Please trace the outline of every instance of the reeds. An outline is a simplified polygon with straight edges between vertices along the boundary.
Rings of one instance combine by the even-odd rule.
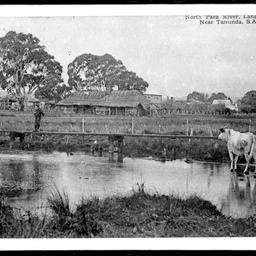
[[[131,194],[124,196],[113,196],[100,200],[96,197],[82,199],[73,212],[70,208],[70,201],[68,195],[65,191],[60,192],[57,188],[50,192],[47,198],[47,201],[52,211],[52,215],[45,215],[42,219],[28,212],[22,216],[18,216],[13,213],[12,208],[3,204],[0,205],[0,238],[6,238],[15,237],[26,238],[35,237],[40,238],[58,238],[67,237],[71,238],[86,237],[113,237],[196,237],[243,237],[256,236],[255,219],[255,215],[245,219],[235,219],[225,216],[218,211],[215,206],[195,195],[188,198],[182,198],[178,196],[170,195],[162,195],[158,193],[148,193],[144,183],[138,184]]]

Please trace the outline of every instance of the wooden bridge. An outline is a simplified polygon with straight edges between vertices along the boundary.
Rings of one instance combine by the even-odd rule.
[[[155,138],[178,139],[190,139],[188,140],[195,139],[218,139],[218,136],[206,136],[178,135],[156,134],[134,134],[124,133],[120,134],[114,133],[95,133],[73,132],[60,132],[40,131],[36,132],[32,131],[25,131],[19,132],[21,131],[5,130],[0,130],[0,135],[2,134],[10,136],[10,146],[14,141],[16,137],[20,138],[20,142],[23,142],[26,135],[52,135],[75,136],[104,136],[108,137],[109,145],[109,160],[112,161],[114,160],[114,153],[117,152],[118,158],[118,162],[123,162],[123,141],[124,137],[130,137],[151,138]],[[91,150],[94,155],[95,147],[96,145],[92,144]],[[98,147],[99,155],[102,155],[102,147]],[[164,150],[163,157],[167,156],[166,155],[166,150]]]
[[[218,137],[216,136],[205,136],[185,135],[179,135],[159,134],[142,134],[122,133],[94,133],[74,132],[61,132],[41,131],[37,132],[31,131],[23,131],[19,133],[22,133],[26,135],[30,134],[45,135],[69,135],[74,136],[78,135],[85,136],[106,136],[117,135],[125,137],[144,137],[161,138],[180,139],[218,139]],[[14,130],[0,130],[0,134],[4,134],[8,135],[9,133],[13,131]]]

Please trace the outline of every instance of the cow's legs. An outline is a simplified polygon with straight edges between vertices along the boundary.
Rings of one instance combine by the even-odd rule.
[[[245,152],[244,156],[245,155],[246,162],[246,166],[243,173],[246,174],[248,173],[248,169],[251,158],[250,159],[249,153]]]
[[[253,157],[255,168],[253,175],[256,177],[256,152],[254,150],[253,154]]]
[[[235,173],[237,170],[237,164],[239,156],[237,155],[235,155],[234,166]]]
[[[233,169],[233,162],[234,164],[233,153],[231,152],[229,152],[230,162],[231,160],[230,170],[232,173]]]

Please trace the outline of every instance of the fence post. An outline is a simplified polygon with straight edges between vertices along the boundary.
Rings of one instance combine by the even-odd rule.
[[[134,134],[134,118],[132,118],[132,134]]]
[[[109,133],[109,128],[108,124],[109,123],[105,124],[106,133]]]
[[[161,133],[161,125],[159,123],[159,131],[157,132]]]
[[[123,138],[122,138],[118,140],[118,162],[123,162]]]
[[[111,163],[114,159],[114,140],[110,135],[109,137],[109,160]]]
[[[189,134],[189,122],[187,118],[187,137]]]
[[[251,118],[249,121],[249,132],[251,132]]]
[[[85,130],[85,121],[83,117],[82,119],[82,131],[84,134]]]
[[[208,128],[209,126],[209,132],[211,137],[213,137],[212,129],[209,124]]]
[[[99,157],[102,157],[103,155],[103,149],[102,145],[100,145],[98,151],[99,149]]]
[[[190,136],[193,136],[193,128],[191,128]],[[189,139],[189,142],[191,142],[191,139]]]

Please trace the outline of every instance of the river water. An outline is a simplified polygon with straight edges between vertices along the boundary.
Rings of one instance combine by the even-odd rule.
[[[24,188],[12,194],[6,194],[5,200],[12,206],[23,211],[40,212],[47,211],[46,197],[57,188],[62,192],[68,194],[72,209],[81,201],[81,199],[95,196],[101,198],[113,195],[128,195],[133,189],[137,189],[139,184],[144,184],[147,192],[154,193],[164,194],[168,195],[173,194],[184,198],[194,194],[212,202],[218,209],[226,215],[236,217],[247,217],[253,215],[256,211],[256,197],[255,180],[252,175],[242,178],[237,178],[230,172],[227,164],[204,163],[196,162],[188,163],[183,160],[179,160],[162,162],[149,159],[138,159],[124,158],[124,163],[109,163],[108,158],[104,157],[98,157],[77,153],[70,155],[58,152],[54,152],[50,154],[39,153],[29,154],[0,154],[0,184],[3,186],[10,186]],[[28,187],[31,190],[23,190]]]

